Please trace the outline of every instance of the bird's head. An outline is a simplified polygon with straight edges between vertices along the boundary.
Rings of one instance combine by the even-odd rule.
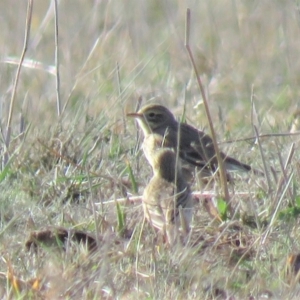
[[[143,107],[139,111],[135,113],[130,113],[126,116],[136,118],[145,135],[147,135],[153,132],[161,131],[165,131],[169,126],[174,126],[176,123],[174,116],[167,108],[161,105],[154,104]]]

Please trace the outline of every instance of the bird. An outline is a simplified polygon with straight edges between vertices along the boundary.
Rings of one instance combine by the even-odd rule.
[[[153,176],[143,191],[142,201],[145,219],[154,227],[162,232],[163,236],[165,236],[169,245],[173,245],[179,239],[180,233],[184,240],[188,235],[193,212],[193,200],[189,184],[186,181],[181,172],[181,167],[175,151],[170,148],[160,148],[153,152],[152,153],[152,160]]]
[[[188,124],[177,121],[169,109],[162,105],[156,104],[151,104],[141,108],[138,112],[126,114],[128,117],[132,117],[136,119],[144,135],[144,139],[142,147],[147,160],[152,165],[151,157],[151,152],[157,148],[166,147],[171,148],[179,152],[179,156],[184,163],[196,167],[200,170],[201,177],[208,177],[213,175],[218,169],[218,163],[214,146],[211,137],[207,134]],[[238,171],[247,172],[252,171],[256,174],[263,175],[261,171],[254,169],[249,165],[241,162],[234,158],[229,156],[222,152],[220,152],[226,171]]]

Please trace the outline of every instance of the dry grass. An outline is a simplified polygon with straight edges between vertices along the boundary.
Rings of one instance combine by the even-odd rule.
[[[182,115],[184,104],[188,122],[199,128],[208,127],[199,92],[184,45],[185,8],[190,7],[192,14],[190,43],[209,96],[209,103],[219,142],[255,136],[253,125],[262,133],[288,132],[299,109],[300,39],[300,16],[295,2],[253,1],[249,2],[227,1],[176,2],[172,1],[90,1],[64,0],[58,5],[61,84],[60,93],[64,110],[60,121],[57,117],[54,66],[55,43],[54,34],[54,9],[45,1],[34,1],[30,42],[20,77],[12,123],[9,164],[1,170],[0,222],[1,230],[0,293],[2,298],[23,299],[192,299],[298,299],[300,291],[297,278],[292,275],[299,270],[293,255],[288,261],[289,254],[299,254],[299,178],[299,136],[264,137],[260,141],[270,179],[238,177],[229,188],[236,213],[235,219],[220,225],[212,220],[201,203],[197,203],[190,241],[185,247],[167,248],[148,224],[144,224],[140,201],[105,204],[106,201],[141,194],[151,175],[151,171],[139,149],[136,128],[132,121],[125,118],[125,113],[134,110],[141,96],[145,102],[153,101],[165,104],[178,116]],[[13,82],[23,43],[27,1],[1,1],[0,48],[1,128],[6,126]],[[41,245],[36,252],[26,250],[25,243],[31,231],[58,226],[91,233],[97,238],[98,250],[90,252],[88,246],[71,239],[59,247]],[[263,167],[262,156],[255,140],[221,144],[221,149],[259,169]],[[25,134],[19,136],[21,111],[25,122]],[[292,143],[295,150],[286,164]],[[199,191],[202,187],[196,182],[192,190]],[[2,140],[2,158],[5,148]],[[36,62],[42,63],[38,69]]]

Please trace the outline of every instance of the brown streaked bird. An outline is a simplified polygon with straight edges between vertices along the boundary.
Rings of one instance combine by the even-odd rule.
[[[156,228],[160,230],[167,238],[169,244],[172,246],[179,236],[179,230],[180,228],[182,233],[185,237],[189,231],[190,224],[192,217],[193,201],[189,185],[187,183],[182,175],[179,161],[176,158],[176,154],[173,149],[167,148],[161,148],[152,153],[151,161],[154,175],[145,189],[143,195],[143,206],[145,218]]]
[[[178,122],[170,111],[164,106],[156,104],[152,104],[141,108],[138,112],[128,114],[127,116],[136,118],[144,134],[143,150],[148,161],[152,166],[151,157],[151,152],[160,147],[167,147],[179,150],[179,155],[182,160],[193,166],[199,167],[202,177],[205,177],[213,174],[218,168],[218,164],[215,151],[211,137],[203,132],[187,124]],[[224,162],[224,165],[227,171],[241,171],[248,172],[252,170],[255,174],[264,175],[261,171],[253,169],[248,165],[237,160],[221,152],[221,156]]]

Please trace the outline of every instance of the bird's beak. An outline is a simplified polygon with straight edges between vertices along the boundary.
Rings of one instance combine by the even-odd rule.
[[[146,118],[144,114],[137,112],[133,113],[128,113],[127,116],[128,117],[134,118],[137,122],[139,126],[142,130],[143,131],[145,136],[149,134],[151,132],[151,128],[150,128]]]
[[[127,117],[131,117],[139,119],[143,118],[143,114],[137,113],[138,112],[134,113],[129,113],[128,112]]]

